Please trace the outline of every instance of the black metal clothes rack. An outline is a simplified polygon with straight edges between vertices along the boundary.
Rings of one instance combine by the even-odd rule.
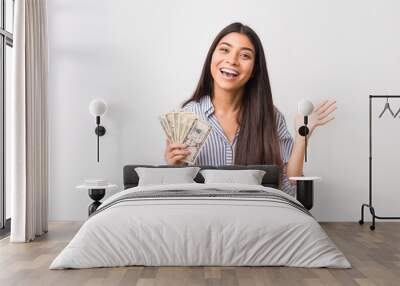
[[[372,225],[370,225],[370,230],[375,230],[375,219],[387,220],[394,219],[400,219],[400,217],[388,217],[380,216],[376,215],[375,210],[373,206],[372,199],[372,102],[374,98],[383,98],[387,99],[392,98],[400,98],[400,95],[370,95],[369,98],[369,202],[367,205],[366,203],[362,204],[361,209],[361,220],[360,218],[359,223],[361,226],[364,222],[364,207],[368,207],[372,216]]]

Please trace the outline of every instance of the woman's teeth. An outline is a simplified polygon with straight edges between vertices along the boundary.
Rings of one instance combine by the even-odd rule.
[[[229,78],[233,78],[238,76],[239,75],[236,71],[232,71],[225,69],[220,69],[220,72],[225,76]]]

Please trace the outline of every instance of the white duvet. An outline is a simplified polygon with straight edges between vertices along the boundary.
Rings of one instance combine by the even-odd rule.
[[[106,267],[134,265],[157,266],[276,266],[350,268],[350,264],[341,252],[330,239],[314,218],[290,205],[260,199],[232,198],[189,198],[158,198],[134,201],[124,201],[106,208],[88,219],[72,240],[50,265],[50,269]],[[293,201],[296,200],[278,190],[261,186],[230,184],[195,184],[188,184],[135,187],[116,194],[105,201],[100,208],[117,199],[132,192],[176,190],[196,190],[213,189],[230,191],[235,190],[260,190],[277,193]]]

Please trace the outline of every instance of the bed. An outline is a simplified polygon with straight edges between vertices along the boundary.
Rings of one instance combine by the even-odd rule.
[[[138,186],[139,178],[135,171],[136,167],[152,167],[156,166],[129,165],[124,167],[124,190],[106,199],[98,209],[84,224],[72,240],[52,262],[50,269],[113,267],[134,265],[155,266],[277,266],[351,268],[350,264],[343,254],[331,240],[310,213],[295,199],[279,190],[279,168],[275,166],[222,166],[217,169],[256,169],[265,171],[261,185],[205,183],[200,173],[195,178],[196,183]],[[201,166],[202,169],[216,169],[211,166]],[[157,166],[163,168],[172,166]]]

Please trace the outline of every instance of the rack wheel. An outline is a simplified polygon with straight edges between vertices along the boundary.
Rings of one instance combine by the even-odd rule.
[[[358,222],[361,226],[362,224],[363,226],[364,222],[363,220],[359,220]]]
[[[370,228],[370,230],[375,230],[375,226],[373,225],[371,225]]]

